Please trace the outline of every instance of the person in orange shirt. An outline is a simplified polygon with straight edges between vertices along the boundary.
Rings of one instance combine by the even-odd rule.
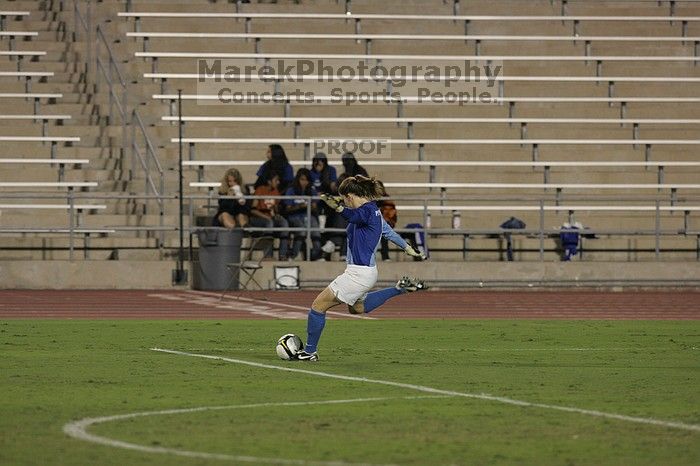
[[[254,199],[251,207],[249,224],[251,227],[266,228],[289,228],[287,220],[280,213],[280,208],[281,204],[280,199],[269,198],[267,199]],[[279,188],[280,180],[278,174],[274,174],[268,179],[266,184],[259,185],[254,192],[254,196],[280,196]],[[279,260],[287,260],[289,231],[280,231],[272,234],[279,239]],[[266,256],[272,256],[271,250]]]

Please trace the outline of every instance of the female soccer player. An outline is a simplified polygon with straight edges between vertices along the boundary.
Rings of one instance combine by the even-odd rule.
[[[345,271],[317,296],[308,315],[307,328],[307,343],[303,351],[297,354],[299,360],[318,361],[317,346],[325,324],[326,313],[330,308],[345,302],[353,314],[369,313],[391,298],[403,293],[426,289],[424,282],[403,277],[392,287],[368,293],[377,281],[377,270],[375,262],[375,252],[383,235],[403,249],[409,256],[426,258],[417,252],[386,224],[374,200],[382,196],[383,190],[377,180],[358,175],[347,178],[340,184],[339,191],[344,205],[340,204],[339,199],[325,195],[321,196],[322,200],[347,220],[347,266]]]

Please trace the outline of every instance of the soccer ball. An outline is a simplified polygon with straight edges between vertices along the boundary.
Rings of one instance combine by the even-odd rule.
[[[297,335],[291,334],[286,334],[279,338],[276,348],[276,352],[279,357],[284,360],[295,360],[299,351],[303,350],[304,346],[303,342]]]

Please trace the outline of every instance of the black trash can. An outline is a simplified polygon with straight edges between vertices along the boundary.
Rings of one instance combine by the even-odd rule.
[[[199,243],[198,260],[194,262],[194,289],[222,291],[228,286],[228,290],[237,290],[239,286],[239,270],[231,271],[225,264],[240,262],[240,255],[243,232],[239,229],[231,230],[197,230],[197,235]]]

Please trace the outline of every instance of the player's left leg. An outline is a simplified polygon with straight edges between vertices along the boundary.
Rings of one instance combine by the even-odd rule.
[[[349,306],[349,310],[351,314],[369,313],[385,303],[388,300],[403,293],[418,291],[428,289],[423,281],[402,277],[395,286],[372,292],[367,294],[366,298],[362,301],[356,302],[353,306]]]

